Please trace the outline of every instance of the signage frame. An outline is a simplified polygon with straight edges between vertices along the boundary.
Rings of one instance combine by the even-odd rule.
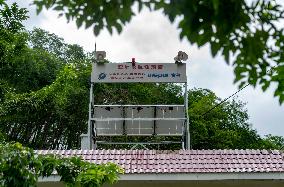
[[[94,83],[137,83],[141,82],[145,83],[149,82],[156,83],[187,83],[186,70],[186,64],[184,63],[179,64],[173,63],[135,63],[134,67],[131,63],[109,63],[101,64],[93,63],[92,66],[91,82]]]
[[[95,83],[155,83],[184,83],[184,103],[185,111],[188,111],[188,101],[187,84],[186,67],[186,63],[175,64],[177,63],[136,63],[137,69],[139,65],[145,65],[148,69],[147,65],[157,65],[155,66],[162,65],[166,68],[167,71],[171,70],[181,74],[174,78],[165,77],[161,77],[157,78],[157,80],[150,77],[150,79],[139,80],[135,79],[121,79],[113,81],[113,78],[111,82],[110,79],[98,79],[101,70],[108,70],[108,72],[113,69],[108,69],[109,67],[114,66],[118,67],[118,65],[126,65],[133,68],[126,71],[126,72],[131,73],[138,73],[138,71],[132,67],[132,63],[111,63],[99,64],[93,63],[92,66],[91,81],[90,94],[89,111],[88,130],[87,134],[81,134],[81,148],[88,149],[97,149],[98,144],[132,144],[132,142],[104,142],[96,140],[96,133],[94,130],[95,121],[92,116],[93,116],[94,102],[93,88]],[[181,143],[183,149],[190,149],[190,136],[189,127],[188,114],[189,113],[185,112],[184,133]],[[166,144],[171,143],[166,141],[164,142],[157,142],[153,144]],[[161,68],[157,73],[163,73],[165,69]],[[153,73],[153,71],[145,68],[147,73]],[[142,143],[142,141],[139,145],[151,144],[151,142]],[[171,142],[174,143],[180,143],[178,142]]]

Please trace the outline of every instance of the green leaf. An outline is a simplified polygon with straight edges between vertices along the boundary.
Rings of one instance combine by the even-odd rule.
[[[42,10],[43,6],[41,5],[37,5],[36,12],[37,15],[39,15],[39,14]]]
[[[106,27],[110,34],[112,34],[112,30],[113,30],[111,26],[108,26]]]
[[[219,0],[213,0],[212,3],[213,1],[213,5],[215,12],[218,12],[219,8]]]
[[[246,84],[247,83],[243,81],[239,84],[238,88],[239,86],[239,89],[243,88]]]
[[[91,25],[92,27],[93,21],[91,20],[86,20],[85,24],[86,22],[85,27],[86,29],[90,27]]]
[[[118,33],[121,33],[122,31],[122,26],[118,23],[116,24],[115,25],[116,30],[117,28]]]
[[[220,49],[221,45],[220,44],[215,42],[211,42],[211,53],[213,57],[215,57]]]
[[[270,86],[270,82],[268,81],[264,82],[264,83],[262,87],[262,90],[265,91],[266,91],[269,86]]]
[[[77,28],[80,28],[82,26],[83,22],[83,20],[78,18],[77,20],[76,18],[76,22]]]
[[[143,7],[143,3],[140,1],[138,1],[138,12],[142,12],[141,11]]]
[[[93,31],[96,37],[97,36],[98,36],[100,32],[100,28],[97,26],[96,25],[93,29]]]
[[[222,55],[223,54],[224,55],[226,63],[229,64],[230,64],[230,52],[229,47],[225,46],[223,49]]]
[[[58,11],[63,10],[63,6],[56,6],[52,9]]]

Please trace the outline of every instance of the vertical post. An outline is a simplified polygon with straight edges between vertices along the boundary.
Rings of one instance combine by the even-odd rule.
[[[188,96],[187,81],[185,84],[185,88],[184,101],[186,116],[186,136],[185,134],[186,138],[185,136],[186,145],[185,147],[187,150],[190,149],[190,134],[189,125],[188,110]]]
[[[88,144],[89,149],[93,149],[93,146],[94,142],[93,144],[92,133],[92,124],[91,120],[92,116],[92,112],[93,98],[93,83],[91,82],[90,90],[89,109],[88,124],[88,133],[87,131],[88,137],[89,142],[88,140],[88,142],[89,146]]]
[[[156,134],[156,125],[157,127],[156,122],[158,122],[154,119],[153,130],[153,136],[157,135]],[[157,118],[157,106],[154,106],[154,118],[156,118]]]

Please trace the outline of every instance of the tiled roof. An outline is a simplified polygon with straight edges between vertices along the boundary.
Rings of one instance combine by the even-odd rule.
[[[99,164],[103,163],[112,162],[117,164],[124,168],[126,173],[130,174],[135,173],[219,173],[242,172],[284,172],[284,154],[282,151],[274,150],[187,150],[169,151],[147,150],[37,150],[37,154],[57,154],[65,157],[76,156],[80,156],[85,160],[90,162]]]

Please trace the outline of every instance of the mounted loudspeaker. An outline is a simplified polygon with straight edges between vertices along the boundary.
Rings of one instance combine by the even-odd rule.
[[[176,61],[174,62],[179,64],[183,62],[180,61],[186,61],[188,59],[188,55],[184,52],[183,51],[179,51],[177,56],[173,59]]]
[[[96,51],[95,56],[96,54],[96,60],[100,62],[101,61],[103,61],[106,57],[106,52],[104,51]]]

